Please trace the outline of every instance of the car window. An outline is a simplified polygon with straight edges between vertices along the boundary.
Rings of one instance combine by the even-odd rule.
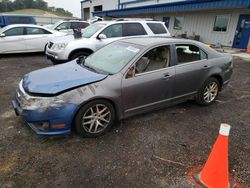
[[[94,53],[85,60],[85,64],[84,65],[88,67],[92,67],[92,68],[100,71],[105,73],[114,74],[119,72],[125,66],[140,52],[141,48],[141,46],[133,44],[122,42],[116,42],[108,45],[102,48]]]
[[[170,46],[160,46],[162,47],[158,47],[151,50],[145,54],[140,59],[136,64],[135,73],[138,74],[148,72],[165,68],[170,66],[170,57],[171,59],[170,52]]]
[[[123,23],[123,36],[130,36],[143,35],[147,35],[146,31],[145,30],[141,24],[137,23]]]
[[[165,27],[164,28],[163,24],[159,23],[147,23],[147,24],[154,34],[162,34],[167,33],[167,31]]]
[[[66,30],[71,28],[71,23],[69,22],[65,22],[61,24],[54,29],[58,30]]]
[[[27,27],[26,30],[27,35],[32,35],[47,34],[52,34],[50,32],[41,28],[29,27]]]
[[[177,47],[176,48],[177,56],[178,63],[185,63],[207,59],[207,54],[202,50],[198,47],[194,45],[186,44],[179,44],[175,46]]]
[[[103,29],[105,30],[101,33],[104,34],[108,37],[106,38],[122,37],[123,35],[122,28],[122,24],[115,24],[110,26],[109,26],[105,29]]]
[[[98,31],[102,29],[104,27],[105,27],[106,24],[102,23],[96,23],[92,24],[84,29],[82,32],[82,37],[86,38],[90,38],[92,36]]]
[[[24,35],[24,28],[22,27],[16,27],[18,28],[13,28],[8,30],[4,32],[5,36],[15,36]]]
[[[88,23],[80,22],[72,22],[71,25],[71,29],[82,29],[86,28],[89,24]]]

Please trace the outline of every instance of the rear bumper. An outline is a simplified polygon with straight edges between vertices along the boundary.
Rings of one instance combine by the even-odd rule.
[[[224,74],[224,79],[222,80],[224,80],[222,85],[222,89],[224,89],[229,83],[231,79],[233,72],[233,68],[231,68],[227,70]]]
[[[17,116],[21,116],[29,127],[33,130],[36,134],[44,136],[48,136],[65,135],[70,133],[71,131],[71,125],[73,120],[74,114],[77,108],[77,106],[72,104],[67,104],[64,106],[59,107],[51,108],[50,109],[45,111],[40,109],[28,110],[22,109],[16,99],[12,100],[12,105]],[[46,129],[41,128],[41,124],[42,124],[45,123],[48,125],[48,128]],[[53,127],[56,125],[65,125],[58,128]]]

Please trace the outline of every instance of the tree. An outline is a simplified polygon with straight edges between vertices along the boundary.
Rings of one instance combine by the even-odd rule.
[[[7,0],[2,0],[2,2],[0,2],[0,12],[4,12],[16,10],[23,9],[29,9],[31,8],[40,9],[42,10],[54,12],[55,14],[59,14],[67,16],[72,16],[72,13],[63,9],[63,8],[48,7],[48,3],[43,0],[13,0],[15,1]]]

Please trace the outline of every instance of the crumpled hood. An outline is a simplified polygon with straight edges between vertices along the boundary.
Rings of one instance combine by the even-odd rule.
[[[60,65],[55,66],[38,70],[25,75],[23,79],[23,87],[26,92],[31,93],[38,94],[55,95],[66,90],[84,85],[103,80],[107,77],[107,75],[99,74],[86,69],[77,64],[75,59],[74,61]]]

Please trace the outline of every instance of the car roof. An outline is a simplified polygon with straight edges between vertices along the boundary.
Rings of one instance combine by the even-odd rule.
[[[187,44],[192,44],[196,45],[206,51],[207,53],[215,55],[219,53],[218,52],[207,45],[201,42],[193,40],[187,39],[170,37],[160,36],[150,36],[144,37],[146,36],[141,37],[135,36],[137,37],[129,37],[122,39],[118,40],[121,42],[123,42],[140,45],[148,48],[149,47],[157,46],[158,45],[175,43]]]
[[[129,37],[124,39],[118,40],[121,41],[130,43],[139,44],[145,46],[150,46],[159,44],[164,43],[180,43],[193,42],[197,42],[192,40],[186,39],[182,39],[170,37],[160,36],[148,36],[146,37]]]
[[[151,20],[136,19],[132,20],[133,19],[129,20],[123,20],[117,19],[119,20],[108,20],[95,22],[98,23],[112,24],[115,23],[165,23],[161,21]]]
[[[5,27],[11,28],[18,27],[32,27],[45,28],[42,26],[31,24],[12,24]]]
[[[57,23],[61,22],[59,23],[68,22],[76,22],[89,23],[87,21],[79,20],[61,20]]]
[[[6,26],[2,28],[1,27],[2,31],[5,31],[12,28],[19,27],[34,27],[44,29],[49,31],[53,33],[56,32],[52,30],[43,26],[36,25],[32,24],[13,24],[11,25]]]

